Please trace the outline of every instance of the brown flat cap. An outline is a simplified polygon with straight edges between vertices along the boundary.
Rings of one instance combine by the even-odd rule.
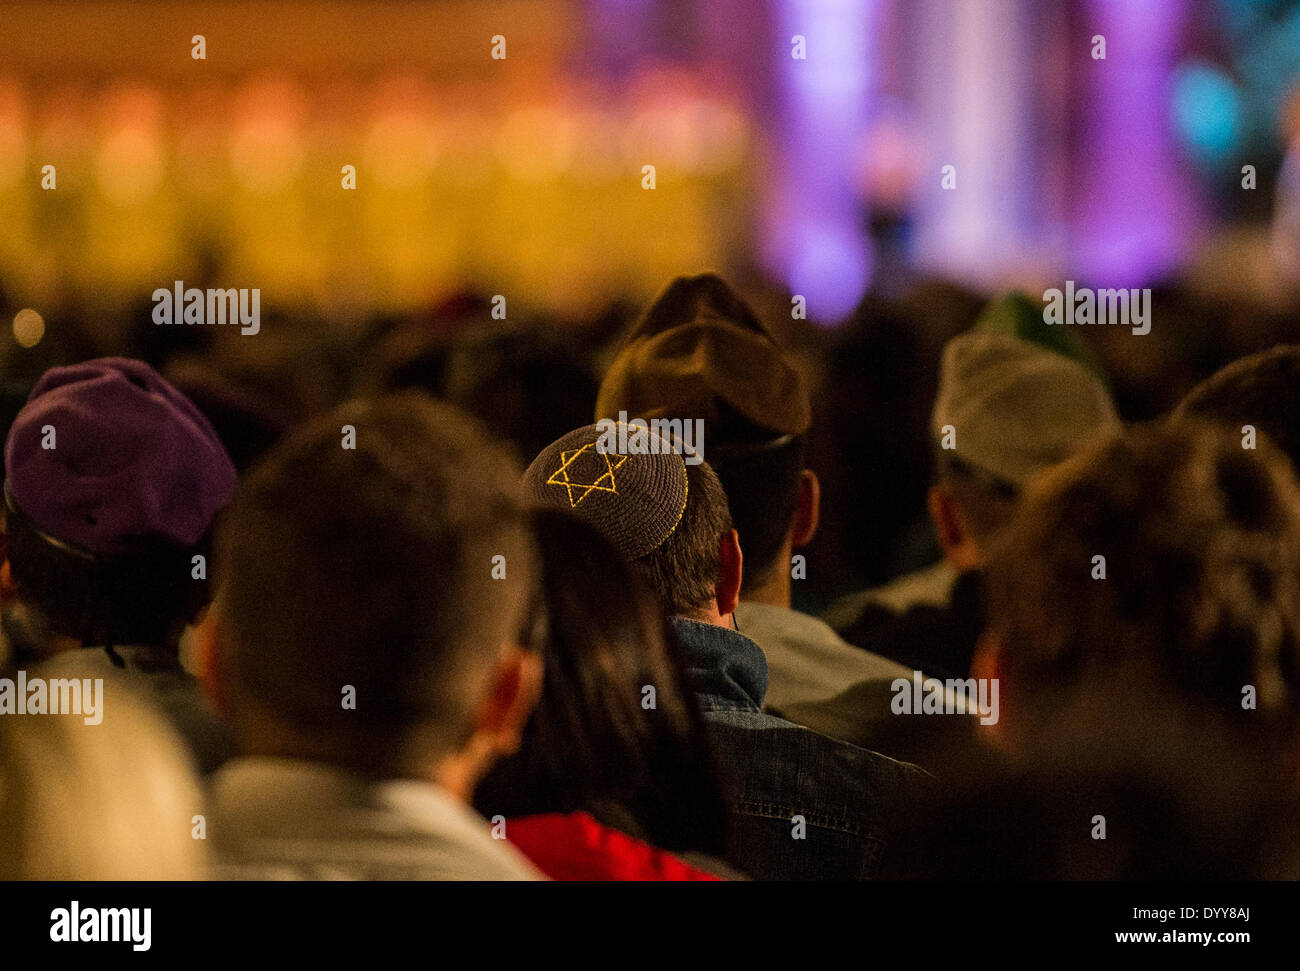
[[[811,424],[811,403],[804,382],[751,309],[717,274],[708,273],[697,276],[676,278],[656,300],[634,328],[606,374],[597,396],[596,419],[619,420],[621,410],[629,417],[703,419],[708,426],[733,424],[735,416],[775,435],[801,435]]]

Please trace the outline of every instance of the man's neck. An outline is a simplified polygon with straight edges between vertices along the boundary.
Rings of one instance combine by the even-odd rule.
[[[790,610],[792,599],[791,574],[783,565],[790,563],[793,546],[788,539],[768,571],[768,575],[761,583],[747,584],[743,587],[741,594],[741,602],[752,602]]]
[[[250,737],[245,733],[241,738],[240,751],[243,756],[258,758],[288,759],[319,764],[371,779],[404,779],[437,784],[448,790],[464,802],[463,776],[454,773],[447,775],[437,769],[379,762],[368,760],[363,753],[336,750],[327,745],[312,744],[301,737]]]
[[[51,655],[55,655],[81,649],[83,645],[80,640],[64,635],[54,634],[44,649]]]
[[[467,804],[483,771],[483,758],[471,747],[435,761],[412,759],[396,753],[377,760],[376,754],[378,746],[371,744],[350,745],[348,741],[325,738],[314,732],[294,728],[250,705],[240,712],[234,723],[241,753],[246,756],[294,759],[319,763],[371,778],[404,779],[436,784]]]
[[[706,608],[701,608],[689,614],[679,614],[684,619],[729,629],[736,629],[734,613],[723,615],[718,612],[715,605],[711,604]]]
[[[790,579],[784,570],[776,570],[771,578],[762,584],[743,589],[741,595],[742,602],[757,603],[787,609],[791,607],[792,600]]]

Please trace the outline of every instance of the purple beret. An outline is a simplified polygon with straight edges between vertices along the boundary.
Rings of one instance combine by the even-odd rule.
[[[37,383],[11,428],[4,448],[9,489],[15,504],[50,535],[95,553],[129,553],[143,540],[162,540],[176,545],[191,546],[203,538],[218,511],[230,501],[237,483],[236,470],[206,417],[185,397],[143,362],[122,358],[105,358],[48,370]],[[53,429],[54,448],[43,448],[47,425]]]

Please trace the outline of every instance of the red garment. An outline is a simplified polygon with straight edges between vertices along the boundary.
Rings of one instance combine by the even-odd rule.
[[[551,879],[566,881],[715,881],[717,876],[694,868],[669,853],[603,825],[586,813],[544,814],[508,820],[506,826],[507,838]]]

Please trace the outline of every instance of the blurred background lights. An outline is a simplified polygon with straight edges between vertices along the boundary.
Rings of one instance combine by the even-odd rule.
[[[254,32],[243,13],[253,0],[212,5],[214,22],[251,45],[219,71],[70,40],[67,56],[55,61],[21,40],[43,21],[37,4],[10,5],[0,37],[0,289],[41,307],[84,299],[97,312],[126,309],[184,254],[200,253],[213,272],[256,275],[285,302],[304,301],[332,318],[341,294],[401,311],[480,283],[527,293],[536,306],[599,309],[614,297],[651,298],[671,275],[704,266],[761,276],[807,298],[815,321],[832,325],[848,316],[866,291],[903,293],[920,271],[981,288],[1060,273],[1151,282],[1177,269],[1206,234],[1276,222],[1277,253],[1293,264],[1299,163],[1300,63],[1300,0],[585,0],[517,5],[534,43],[512,45],[507,63],[449,45],[412,46],[401,58],[348,32],[312,32],[340,17],[364,13],[394,36],[474,35],[465,18],[495,25],[498,5],[479,0],[425,5],[335,0],[301,23],[302,5],[270,6]],[[103,0],[85,14],[89,23],[147,35],[158,6]],[[257,32],[293,36],[307,24],[313,43],[296,46],[257,42]],[[572,37],[603,37],[601,50],[574,56]],[[1259,191],[1242,191],[1235,169],[1255,165]],[[1089,58],[1093,33],[1111,38],[1106,62]],[[358,192],[342,195],[342,166],[356,165]],[[42,189],[43,165],[57,165],[57,191]],[[641,190],[644,164],[656,165],[658,189]],[[958,169],[956,192],[940,184],[945,164]]]
[[[129,127],[114,132],[101,144],[96,161],[96,173],[101,191],[109,201],[122,205],[138,203],[149,197],[158,187],[162,179],[164,164],[162,149],[156,132],[136,127]]]
[[[852,311],[870,281],[875,255],[861,218],[857,184],[860,137],[877,94],[877,25],[881,4],[878,0],[798,0],[780,5],[782,39],[803,35],[813,53],[801,61],[783,51],[779,90],[783,108],[781,151],[775,184],[770,188],[769,238],[765,245],[774,268],[794,292],[804,294],[822,322],[839,322]]]
[[[13,331],[14,337],[18,344],[26,349],[36,346],[44,336],[45,328],[44,320],[38,312],[28,307],[17,312],[13,320]]]
[[[562,175],[568,168],[575,150],[575,121],[570,117],[544,107],[533,106],[516,110],[508,116],[498,132],[495,143],[498,159],[512,177],[520,181],[542,181]]]
[[[241,126],[232,140],[230,148],[232,169],[240,184],[253,192],[270,193],[286,188],[297,175],[302,165],[303,149],[296,130],[289,124],[279,119],[268,118],[250,121]]]
[[[24,131],[25,121],[23,89],[12,79],[0,79],[0,188],[5,188],[18,182],[24,171],[27,149]]]
[[[437,138],[431,124],[415,112],[399,111],[385,114],[377,120],[367,136],[363,151],[364,166],[368,173],[372,173],[376,182],[389,188],[406,188],[417,184],[428,177],[434,166],[438,152]]]
[[[269,194],[287,190],[300,174],[307,148],[301,130],[307,96],[302,84],[294,79],[273,73],[250,80],[240,90],[234,110],[235,123],[230,145],[231,169],[238,183],[255,194]]]
[[[1180,67],[1175,74],[1172,106],[1175,126],[1183,142],[1206,163],[1215,164],[1228,160],[1238,147],[1241,135],[1241,101],[1236,85],[1227,75],[1217,68],[1203,63],[1191,63]]]

